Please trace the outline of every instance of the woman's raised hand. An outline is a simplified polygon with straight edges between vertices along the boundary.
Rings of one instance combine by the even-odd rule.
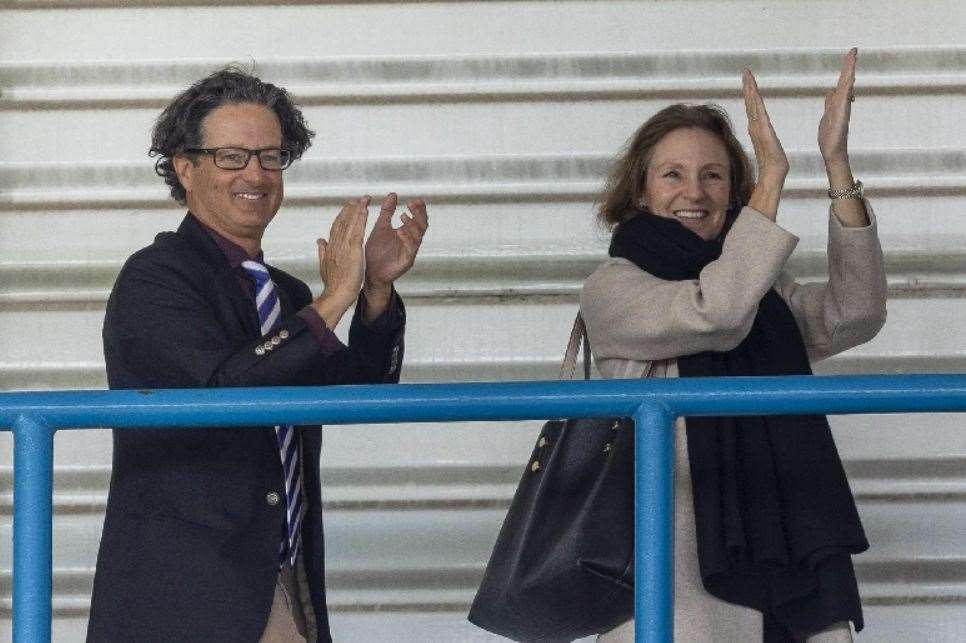
[[[836,87],[825,95],[825,110],[818,127],[818,140],[819,148],[826,165],[848,165],[848,152],[847,145],[852,101],[854,101],[854,89],[857,48],[852,48],[843,59],[840,74]]]
[[[748,131],[754,150],[758,171],[757,181],[748,205],[774,220],[776,216],[782,188],[789,169],[789,164],[781,143],[772,125],[753,74],[749,69],[745,69],[742,76],[744,101],[748,120]]]
[[[825,165],[830,189],[837,192],[854,189],[856,184],[851,170],[848,153],[848,139],[851,110],[851,105],[854,100],[854,89],[857,49],[853,47],[844,57],[838,81],[836,87],[825,95],[825,110],[818,127],[818,143]],[[846,198],[833,200],[833,211],[841,223],[847,227],[863,227],[870,224],[864,201],[856,198]]]

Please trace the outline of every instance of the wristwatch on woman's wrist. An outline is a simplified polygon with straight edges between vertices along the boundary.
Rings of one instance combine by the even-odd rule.
[[[862,199],[864,195],[864,187],[861,181],[856,180],[852,187],[839,190],[834,190],[830,188],[827,191],[829,198],[834,200],[841,199]]]

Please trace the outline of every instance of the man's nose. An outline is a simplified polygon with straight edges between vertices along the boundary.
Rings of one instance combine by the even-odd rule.
[[[253,153],[245,167],[244,167],[239,170],[244,176],[256,178],[260,177],[269,172],[268,170],[264,170],[261,166],[257,154]]]

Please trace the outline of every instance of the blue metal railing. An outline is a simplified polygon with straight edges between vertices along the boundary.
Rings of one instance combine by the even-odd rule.
[[[831,414],[966,411],[966,375],[913,375],[905,376],[876,376],[721,378],[367,386],[350,387],[0,393],[0,429],[14,432],[14,503],[13,633],[15,643],[48,642],[51,634],[51,547],[53,435],[59,429],[164,427],[425,422],[472,420],[513,420],[576,417],[632,416],[636,423],[636,641],[670,641],[673,630],[673,421],[677,416],[827,413]]]

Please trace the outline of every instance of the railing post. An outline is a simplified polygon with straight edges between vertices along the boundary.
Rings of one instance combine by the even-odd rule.
[[[635,640],[639,643],[670,643],[673,638],[673,541],[674,417],[664,405],[644,402],[635,413]]]
[[[13,643],[38,643],[51,641],[52,573],[52,518],[53,430],[42,420],[34,417],[20,416],[13,426],[14,450],[13,586]]]

